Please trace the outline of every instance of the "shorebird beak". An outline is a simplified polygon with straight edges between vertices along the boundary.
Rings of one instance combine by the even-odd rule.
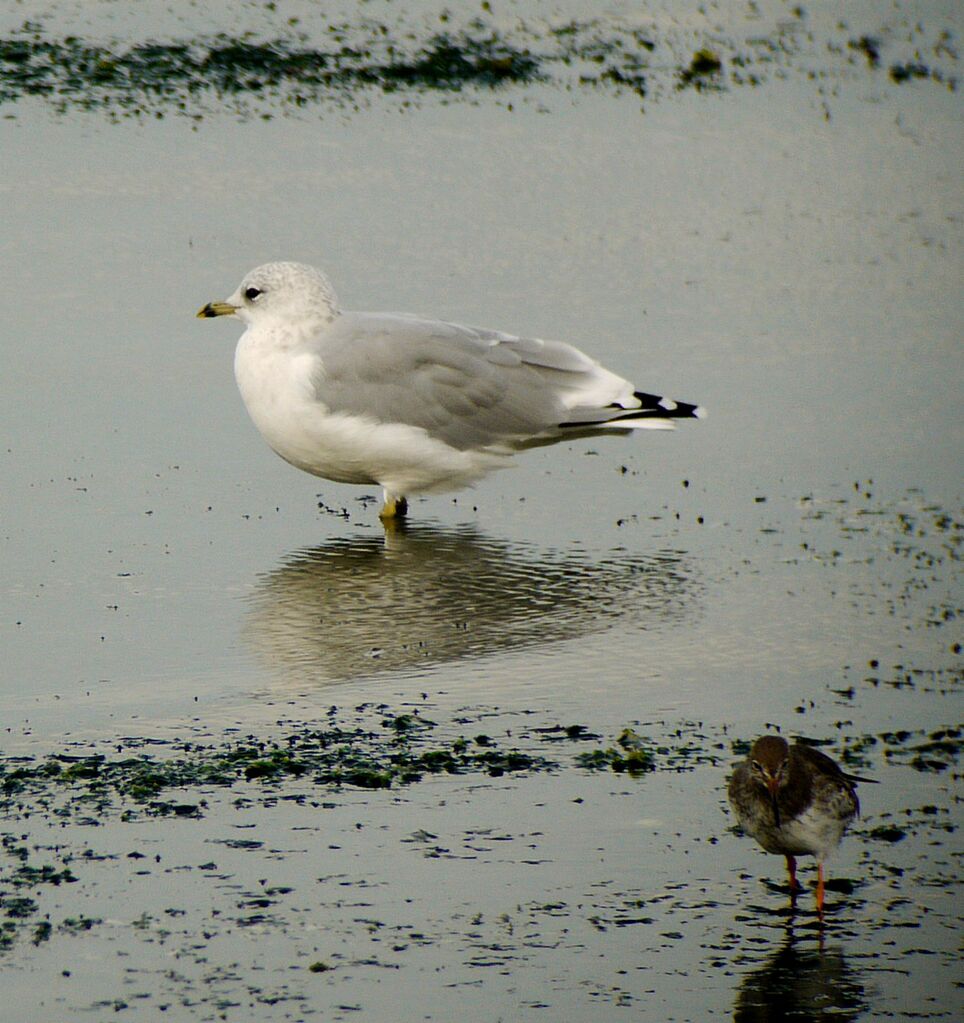
[[[210,302],[202,308],[196,313],[197,318],[210,318],[227,315],[234,315],[237,311],[237,307],[227,302]]]
[[[778,796],[779,786],[778,779],[773,777],[767,776],[767,784],[774,816],[774,820],[775,826],[779,828],[781,826],[780,813],[778,803]]]

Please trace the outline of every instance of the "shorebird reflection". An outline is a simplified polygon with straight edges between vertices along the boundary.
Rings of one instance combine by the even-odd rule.
[[[444,530],[414,526],[380,535],[353,536],[294,553],[257,583],[244,629],[245,642],[288,683],[335,681],[409,670],[572,638],[626,620],[640,628],[654,627],[692,615],[697,587],[682,556],[677,551],[641,556],[615,552],[603,557],[487,538],[472,528]]]
[[[849,967],[841,950],[834,948],[810,947],[802,949],[795,940],[791,929],[784,944],[767,958],[761,966],[745,976],[740,985],[733,1012],[734,1023],[782,1023],[787,1020],[830,1021],[848,1023],[864,1017],[868,1007],[865,990],[858,973]]]

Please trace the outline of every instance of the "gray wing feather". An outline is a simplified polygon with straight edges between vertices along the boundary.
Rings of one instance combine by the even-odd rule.
[[[331,411],[363,416],[381,423],[400,423],[421,428],[458,449],[516,443],[553,430],[567,415],[562,393],[573,375],[593,370],[596,363],[564,343],[517,338],[497,332],[399,314],[344,313],[311,348],[321,362],[313,380],[316,396]]]

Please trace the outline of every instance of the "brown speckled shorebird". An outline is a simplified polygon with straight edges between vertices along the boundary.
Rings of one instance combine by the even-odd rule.
[[[792,746],[781,736],[767,735],[755,740],[747,759],[736,766],[728,787],[729,801],[743,830],[757,841],[765,851],[786,856],[792,898],[800,887],[796,878],[796,856],[813,854],[818,865],[817,909],[822,916],[824,900],[823,862],[839,844],[848,826],[859,815],[859,803],[855,790],[855,783],[870,780],[845,773],[835,761],[815,748],[798,742]]]

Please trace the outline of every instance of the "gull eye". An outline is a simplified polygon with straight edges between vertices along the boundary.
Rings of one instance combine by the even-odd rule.
[[[244,297],[249,301],[255,302],[262,293],[260,289],[252,286],[247,288],[244,293]]]

